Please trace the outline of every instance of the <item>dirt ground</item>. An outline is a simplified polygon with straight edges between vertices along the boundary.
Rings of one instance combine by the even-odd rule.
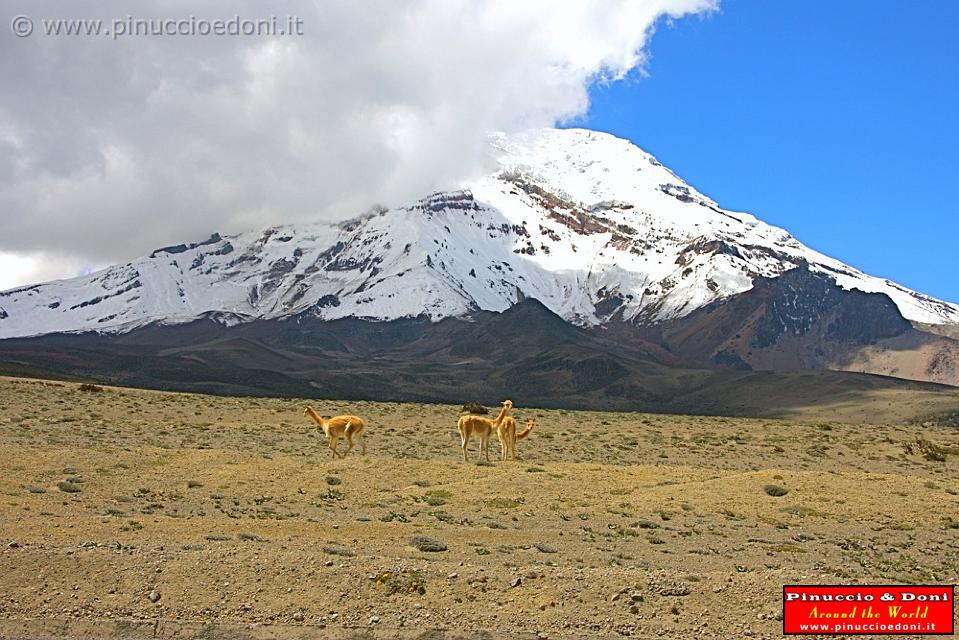
[[[495,441],[490,465],[463,462],[455,428],[458,406],[312,402],[321,414],[352,412],[368,418],[368,455],[332,460],[321,435],[303,414],[304,400],[227,398],[123,389],[84,391],[69,383],[0,378],[0,636],[273,638],[632,637],[691,638],[781,637],[781,585],[791,583],[957,583],[959,575],[959,428],[763,420],[527,409],[514,397],[516,418],[536,417],[534,433],[517,446],[521,460],[500,463]]]

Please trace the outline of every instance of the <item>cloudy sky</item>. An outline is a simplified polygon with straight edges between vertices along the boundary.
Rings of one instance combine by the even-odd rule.
[[[1,2],[9,28],[0,39],[0,216],[0,288],[57,277],[141,255],[158,246],[279,222],[350,217],[376,203],[398,203],[465,178],[483,169],[486,132],[552,125],[587,113],[589,87],[642,70],[652,30],[685,15],[707,16],[716,8],[714,0],[657,0],[560,3],[499,1],[286,2],[277,16],[280,27],[292,16],[301,19],[302,36],[57,36],[48,34],[54,19],[103,19],[103,29],[114,31],[113,19],[129,24],[130,2]],[[170,0],[135,9],[134,19],[270,19],[266,4],[254,2],[207,3],[200,14],[192,2]],[[29,17],[33,31],[23,38],[24,18]]]

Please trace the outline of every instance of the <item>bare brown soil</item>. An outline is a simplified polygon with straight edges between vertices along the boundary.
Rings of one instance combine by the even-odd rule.
[[[786,421],[525,409],[516,397],[516,418],[537,417],[536,428],[517,448],[521,460],[482,466],[463,462],[455,429],[458,406],[312,402],[322,414],[349,412],[368,418],[368,455],[332,460],[303,409],[305,401],[231,398],[120,389],[82,391],[74,384],[0,378],[0,636],[297,638],[316,637],[478,637],[561,637],[780,638],[781,587],[788,583],[954,583],[959,581],[959,429],[836,422],[823,418]]]

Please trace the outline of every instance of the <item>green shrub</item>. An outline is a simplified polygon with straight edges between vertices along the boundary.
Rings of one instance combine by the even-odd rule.
[[[62,481],[57,484],[60,491],[68,493],[77,493],[82,491],[81,487],[77,484],[73,482],[67,481]]]
[[[764,492],[770,496],[777,497],[786,496],[790,491],[785,487],[781,485],[773,484],[769,484],[764,486]]]
[[[447,551],[448,549],[447,545],[441,541],[437,539],[422,535],[416,535],[411,540],[411,545],[420,551],[425,552],[440,552]]]

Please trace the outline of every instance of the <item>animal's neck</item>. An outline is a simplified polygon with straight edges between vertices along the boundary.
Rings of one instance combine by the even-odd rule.
[[[506,415],[507,407],[503,405],[498,415],[493,422],[498,425],[502,422]]]
[[[307,409],[309,414],[320,426],[325,428],[326,424],[324,419],[311,407]]]

